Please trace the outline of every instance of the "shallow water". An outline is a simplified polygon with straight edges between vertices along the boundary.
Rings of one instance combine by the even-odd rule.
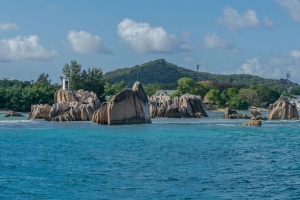
[[[247,127],[240,125],[249,120],[228,120],[222,118],[222,113],[208,112],[209,118],[195,119],[152,119],[153,124],[141,125],[107,126],[96,125],[90,122],[46,122],[42,120],[28,120],[24,117],[18,118],[3,118],[0,112],[0,199],[248,199],[268,198],[273,199],[300,199],[300,136],[299,132],[300,121],[265,121],[261,127]]]

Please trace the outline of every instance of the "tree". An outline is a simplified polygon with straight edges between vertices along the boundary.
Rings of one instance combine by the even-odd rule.
[[[249,103],[245,101],[239,96],[233,96],[230,101],[228,105],[229,105],[230,108],[235,109],[243,110],[248,109],[249,104],[247,104]]]
[[[75,90],[84,89],[82,90],[93,91],[98,97],[98,98],[103,100],[105,99],[102,99],[104,91],[104,87],[103,74],[102,70],[99,68],[88,68],[86,71],[85,69],[81,71],[81,65],[76,62],[78,61],[71,61],[71,63],[69,64],[65,64],[65,65],[62,70],[64,76],[69,78],[70,80],[70,89]],[[64,77],[60,77],[61,79]]]
[[[112,84],[108,82],[105,82],[104,87],[104,95],[107,96],[111,96],[116,94],[120,92],[126,88],[122,85],[124,85],[124,80],[123,80],[118,83]]]
[[[210,101],[210,104],[214,103],[218,104],[220,102],[221,98],[221,94],[219,90],[215,89],[211,89],[206,95],[205,97]]]
[[[41,73],[36,81],[38,83],[43,83],[49,85],[51,84],[51,79],[49,79],[49,75],[44,73],[42,73],[42,75]]]
[[[70,80],[70,89],[75,90],[81,89],[80,88],[81,80],[81,65],[78,64],[77,61],[73,60],[75,61],[71,61],[71,63],[69,64],[66,63],[63,68],[62,71],[65,77],[69,78]],[[63,79],[63,77],[59,77],[62,79]]]
[[[191,93],[191,91],[193,91],[195,85],[195,81],[191,78],[183,77],[184,78],[180,78],[177,82],[178,82],[178,86],[177,89],[182,93]]]
[[[261,99],[256,90],[251,89],[247,89],[243,88],[244,89],[240,89],[238,95],[245,101],[249,103],[249,105],[257,107],[261,107],[260,106],[262,102]]]
[[[229,100],[234,97],[238,95],[238,91],[240,91],[236,88],[228,88],[226,94],[226,95]]]
[[[155,94],[156,91],[161,89],[161,86],[155,83],[156,84],[149,84],[143,85],[143,87],[145,91],[148,96],[153,96],[151,95]]]

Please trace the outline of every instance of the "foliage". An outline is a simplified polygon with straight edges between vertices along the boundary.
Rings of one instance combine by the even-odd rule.
[[[219,102],[221,99],[221,94],[219,90],[215,89],[211,89],[206,95],[205,97],[210,101],[210,104],[215,103],[219,103]]]
[[[49,79],[49,75],[44,73],[43,73],[41,74],[40,74],[36,82],[39,83],[43,83],[49,85],[51,85],[51,79]]]
[[[76,62],[78,61],[71,61],[71,63],[69,64],[65,64],[65,65],[62,70],[64,76],[69,78],[70,80],[70,89],[75,90],[83,89],[84,90],[93,91],[98,97],[98,98],[103,100],[102,97],[104,90],[103,74],[101,69],[97,68],[88,68],[88,70],[81,70],[81,65]],[[64,77],[60,77],[61,79]]]
[[[162,89],[161,86],[156,83],[154,84],[147,84],[143,85],[143,87],[145,91],[148,96],[153,96],[151,95],[155,94],[156,91]]]
[[[262,103],[261,99],[256,90],[246,88],[242,88],[244,89],[239,90],[238,96],[242,98],[244,101],[248,102],[250,106],[260,107],[261,103]]]
[[[17,111],[30,111],[31,106],[35,104],[43,104],[47,103],[51,105],[52,104],[54,103],[54,93],[58,89],[50,85],[43,83],[37,83],[37,82],[32,85],[27,86],[23,86],[19,84],[15,84],[11,86],[11,82],[8,86],[0,86],[0,108],[5,108]],[[19,83],[14,81],[13,81],[15,83]]]
[[[229,107],[233,109],[237,109],[242,110],[248,109],[249,103],[239,96],[233,96],[228,104]]]
[[[124,85],[124,81],[123,80],[118,83],[112,84],[108,82],[105,82],[104,87],[104,95],[107,96],[111,96],[116,94],[120,92],[126,88],[122,85]]]
[[[169,95],[172,100],[174,97],[179,97],[183,95],[179,90],[178,92],[176,92],[174,93]]]
[[[193,90],[195,86],[195,82],[192,78],[182,77],[184,78],[180,78],[177,82],[178,82],[178,85],[177,89],[182,93],[193,93]]]

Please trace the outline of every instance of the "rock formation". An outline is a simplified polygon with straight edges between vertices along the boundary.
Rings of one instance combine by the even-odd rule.
[[[152,96],[149,98],[150,102],[150,115],[152,118],[157,117],[182,118],[180,117],[207,117],[207,114],[205,110],[200,96],[197,96],[189,94],[185,94],[180,97],[175,97],[171,100],[169,96],[161,96],[163,95],[156,96]]]
[[[23,115],[17,112],[8,110],[7,114],[3,117],[19,117],[23,116]]]
[[[130,124],[142,124],[151,123],[149,108],[148,98],[142,86],[139,82],[136,82],[132,89],[126,89],[115,95],[111,99],[107,104],[102,104],[102,107],[94,113],[92,121],[101,124],[115,125]]]
[[[271,104],[269,105],[268,118],[271,119],[298,119],[299,117],[297,109],[295,105],[294,104],[290,104],[289,101],[282,96],[273,104]]]
[[[31,106],[31,112],[29,114],[29,118],[36,119],[46,119],[50,112],[51,108],[51,106],[47,104],[39,104]]]

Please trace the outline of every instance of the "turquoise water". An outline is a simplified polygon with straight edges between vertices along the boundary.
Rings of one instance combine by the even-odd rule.
[[[246,127],[241,125],[245,120],[230,120],[222,119],[222,113],[216,113],[208,112],[209,118],[201,119],[153,119],[153,124],[143,125],[101,126],[88,122],[46,122],[42,120],[26,120],[26,118],[2,118],[4,114],[0,114],[0,199],[248,199],[293,199],[300,199],[300,121],[264,121],[262,127]]]

